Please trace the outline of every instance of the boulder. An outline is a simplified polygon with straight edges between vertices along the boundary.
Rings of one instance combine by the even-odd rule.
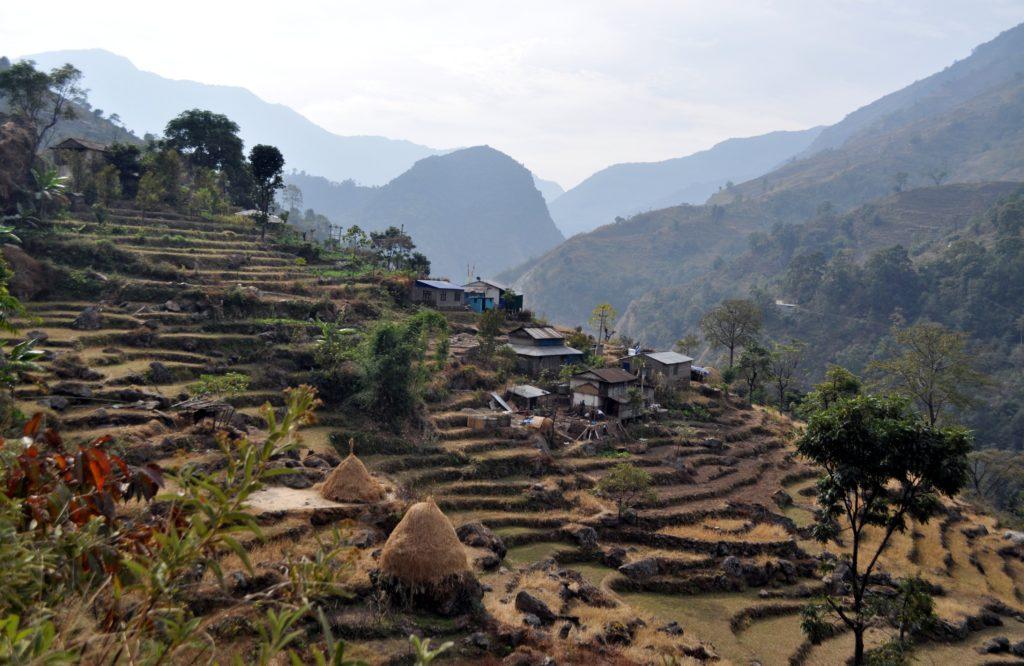
[[[50,396],[36,400],[38,405],[60,412],[67,408],[69,405],[69,400],[62,396]]]
[[[634,580],[645,580],[657,576],[660,569],[657,558],[645,558],[624,565],[619,567],[618,572]]]
[[[86,384],[82,382],[68,381],[63,381],[52,385],[51,389],[54,394],[74,397],[77,398],[88,398],[92,397],[93,393],[92,389]]]
[[[530,613],[525,613],[523,616],[523,623],[528,626],[536,628],[540,627],[542,623],[538,616],[534,614]]]
[[[173,374],[165,364],[159,361],[154,361],[149,364],[149,368],[147,374],[150,382],[154,384],[168,384],[173,383],[174,379]]]
[[[165,310],[175,313],[181,312],[182,308],[175,300],[167,300],[164,305]]]
[[[1011,653],[1017,657],[1024,658],[1024,640],[1022,640],[1013,644],[1010,649]]]
[[[504,557],[507,551],[503,541],[488,528],[479,521],[475,521],[461,525],[456,529],[456,533],[460,541],[467,546],[491,550],[499,559]]]
[[[978,654],[995,654],[1009,652],[1010,650],[1010,643],[1008,638],[1004,636],[997,636],[985,641],[982,645],[977,648]]]
[[[480,557],[479,557],[474,560],[474,565],[484,571],[493,571],[498,569],[501,563],[501,559],[494,553],[488,553]]]
[[[630,631],[630,626],[626,623],[614,621],[604,625],[601,637],[606,644],[615,645],[628,646],[633,642],[635,635],[635,630]]]
[[[0,250],[5,261],[13,272],[8,284],[8,288],[11,294],[20,300],[30,300],[39,294],[43,292],[47,283],[44,266],[29,255],[20,247],[10,244],[4,244]]]
[[[625,548],[618,546],[607,549],[602,556],[602,561],[606,566],[617,569],[626,563],[627,552]]]
[[[592,527],[581,525],[571,525],[566,527],[566,531],[580,548],[587,551],[592,551],[597,549],[597,532]]]
[[[49,335],[44,331],[37,330],[33,330],[26,333],[26,339],[34,340],[38,343],[45,343],[49,339]]]
[[[99,308],[95,306],[88,306],[72,321],[72,328],[79,330],[99,330],[102,326],[102,318]]]
[[[984,536],[989,533],[988,529],[983,524],[979,524],[963,528],[961,531],[967,538],[976,538]]]
[[[723,442],[718,439],[709,437],[704,439],[702,443],[704,447],[715,450],[721,449],[723,446]]]
[[[1015,545],[1024,545],[1024,532],[1012,530],[1005,530],[1003,537],[1004,539],[1010,541]]]
[[[779,489],[772,495],[772,499],[778,507],[783,508],[793,505],[793,497],[783,489]]]
[[[673,621],[656,629],[658,632],[673,636],[680,636],[684,634],[684,629],[675,621]]]
[[[555,613],[549,608],[545,602],[524,590],[520,590],[515,599],[515,608],[524,614],[536,616],[540,622],[546,625],[553,623],[556,618]]]
[[[744,573],[744,568],[742,563],[737,556],[727,556],[722,562],[722,569],[725,573],[727,575],[734,578],[742,577]]]

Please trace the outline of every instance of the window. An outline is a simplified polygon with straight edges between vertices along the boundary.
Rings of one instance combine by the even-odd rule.
[[[447,299],[447,291],[441,289],[440,294],[440,301],[446,301]]]

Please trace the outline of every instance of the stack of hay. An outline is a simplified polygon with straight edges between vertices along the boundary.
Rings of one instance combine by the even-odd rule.
[[[452,615],[476,610],[482,597],[482,589],[471,571],[464,548],[458,537],[452,524],[432,499],[412,505],[384,544],[380,560],[380,583],[415,605],[437,611],[444,615]]]
[[[352,443],[350,441],[350,454],[328,475],[321,488],[321,495],[327,499],[338,502],[362,502],[369,503],[378,502],[384,499],[386,494],[384,487],[372,477],[365,466],[354,454]]]

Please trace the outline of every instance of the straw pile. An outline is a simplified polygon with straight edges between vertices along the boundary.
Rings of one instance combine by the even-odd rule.
[[[431,498],[411,506],[385,543],[380,560],[381,571],[407,584],[420,585],[437,583],[454,574],[469,572],[469,566],[463,546],[456,534],[452,524]]]
[[[372,477],[365,466],[355,455],[350,441],[350,454],[328,475],[321,488],[322,496],[330,500],[340,502],[377,502],[383,500],[385,496],[385,491],[382,485]]]

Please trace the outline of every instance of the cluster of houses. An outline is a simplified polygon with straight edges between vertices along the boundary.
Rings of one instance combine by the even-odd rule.
[[[672,351],[643,351],[636,349],[620,360],[618,367],[587,369],[570,376],[568,388],[573,406],[621,419],[628,419],[641,415],[645,405],[652,403],[655,385],[688,386],[691,378],[702,379],[705,371],[692,365],[692,357]],[[494,309],[517,311],[522,309],[524,299],[496,281],[479,278],[460,286],[445,280],[419,279],[412,285],[412,302],[446,310],[471,310],[479,313]],[[556,374],[565,366],[584,363],[585,352],[568,346],[564,334],[551,326],[527,326],[517,327],[508,334],[508,347],[515,353],[518,371],[529,376],[537,377],[545,373]],[[542,389],[529,385],[520,385],[512,389],[510,398],[522,407],[533,409],[541,405],[550,394]]]
[[[445,280],[418,279],[412,286],[411,299],[413,303],[426,305],[444,310],[471,310],[478,313],[490,310],[497,309],[518,313],[523,307],[523,296],[514,293],[506,286],[494,281],[477,276],[475,280],[460,286]]]
[[[573,405],[621,419],[628,419],[641,415],[644,405],[652,403],[655,384],[664,384],[679,387],[688,386],[692,375],[692,358],[676,352],[638,352],[621,359],[619,367],[591,368],[570,376],[568,387]],[[537,376],[546,371],[557,373],[562,366],[583,363],[584,352],[567,346],[564,334],[551,327],[523,326],[509,332],[509,346],[516,354],[518,371],[531,376]],[[532,409],[547,393],[533,386],[526,385],[513,388],[513,397]]]

